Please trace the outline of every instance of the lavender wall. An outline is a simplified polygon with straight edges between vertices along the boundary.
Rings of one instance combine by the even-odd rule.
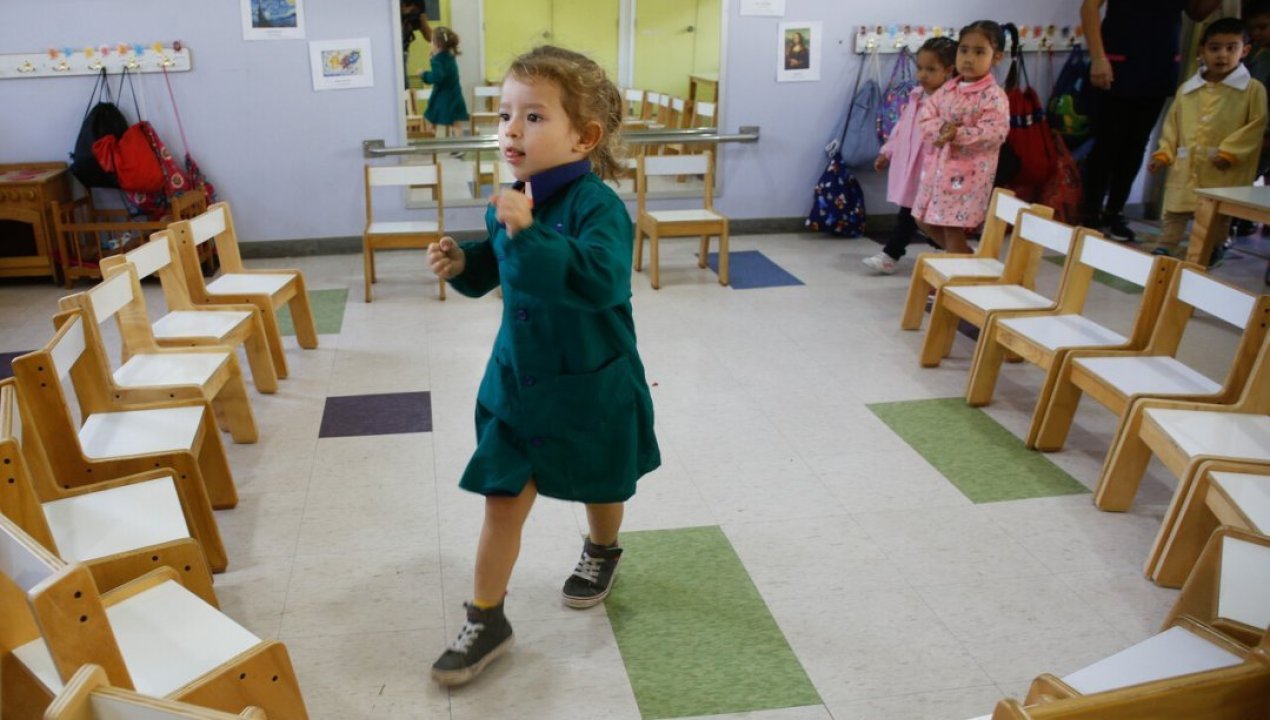
[[[9,52],[37,51],[50,47],[181,40],[192,50],[195,71],[171,76],[195,155],[234,207],[240,235],[246,240],[272,240],[360,235],[363,220],[360,141],[366,138],[396,139],[402,133],[396,114],[399,54],[393,34],[395,6],[390,0],[305,0],[308,39],[371,38],[376,75],[375,88],[317,93],[311,89],[307,41],[243,41],[237,0],[0,0],[0,47]],[[728,146],[723,155],[723,211],[740,218],[800,216],[808,209],[809,189],[823,167],[823,145],[835,131],[859,59],[849,52],[852,29],[861,24],[953,25],[984,17],[1034,24],[1074,24],[1078,0],[963,0],[954,4],[932,0],[891,0],[886,4],[851,0],[787,0],[787,20],[822,20],[825,30],[822,81],[776,84],[773,68],[778,18],[740,17],[738,0],[726,0],[723,122],[730,130],[747,123],[763,127],[759,144]],[[0,162],[62,159],[73,144],[91,85],[91,78],[0,79]],[[161,75],[144,75],[140,83],[146,114],[176,152],[180,145]],[[447,228],[463,229],[479,227],[479,209],[447,211]],[[882,179],[864,173],[872,209],[890,212],[881,199]]]

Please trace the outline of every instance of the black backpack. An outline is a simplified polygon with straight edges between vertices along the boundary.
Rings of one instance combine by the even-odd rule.
[[[119,137],[127,130],[129,124],[123,114],[112,101],[105,68],[103,68],[94,87],[71,157],[71,171],[85,187],[118,188],[118,182],[114,174],[106,171],[100,165],[93,154],[93,142],[108,135]]]

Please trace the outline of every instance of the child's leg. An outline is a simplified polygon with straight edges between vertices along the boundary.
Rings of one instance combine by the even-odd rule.
[[[939,246],[946,250],[943,239],[942,227],[926,223],[915,219],[916,225]]]
[[[536,484],[531,479],[520,494],[514,497],[487,497],[484,521],[478,547],[474,579],[473,603],[481,608],[493,607],[501,603],[520,549],[523,525],[537,496]]]
[[[957,253],[970,254],[972,251],[966,240],[966,229],[957,227],[943,227],[943,234],[942,243],[946,252],[951,253]]]
[[[587,504],[589,536],[584,545],[580,560],[572,573],[563,586],[562,597],[566,605],[576,608],[591,607],[603,601],[612,589],[622,551],[617,545],[618,534],[624,513],[624,503]]]
[[[912,215],[911,208],[900,207],[896,219],[896,223],[883,250],[888,256],[895,260],[899,260],[903,257],[917,230],[917,224]]]
[[[590,538],[592,542],[598,545],[610,546],[616,543],[624,512],[624,503],[611,503],[607,504],[590,504],[586,505]]]
[[[1162,229],[1157,250],[1165,251],[1171,255],[1175,253],[1184,237],[1188,225],[1194,213],[1181,213],[1164,211],[1162,221]]]

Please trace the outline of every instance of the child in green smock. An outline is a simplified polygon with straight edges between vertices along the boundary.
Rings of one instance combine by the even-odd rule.
[[[588,608],[601,602],[612,588],[622,551],[617,542],[625,501],[634,494],[637,479],[660,465],[651,398],[637,349],[631,304],[632,227],[625,205],[601,178],[613,176],[620,167],[614,152],[622,115],[622,96],[596,63],[576,52],[542,46],[515,60],[504,79],[500,108],[499,149],[518,181],[514,188],[495,195],[485,217],[489,239],[458,245],[448,236],[429,248],[430,268],[464,295],[479,296],[500,287],[503,294],[502,323],[476,399],[477,446],[459,486],[485,496],[485,518],[478,548],[472,601],[467,604],[467,621],[456,639],[433,666],[432,677],[441,684],[458,685],[470,680],[512,645],[512,630],[504,614],[503,599],[519,549],[522,526],[538,494],[586,503],[589,531],[579,563],[562,588],[563,601],[571,607]]]
[[[449,27],[439,26],[432,32],[432,51],[429,71],[425,71],[422,76],[423,81],[433,86],[424,115],[425,119],[434,126],[448,128],[448,135],[457,135],[452,126],[456,123],[468,120],[469,116],[461,87],[456,59],[458,52],[459,37]]]

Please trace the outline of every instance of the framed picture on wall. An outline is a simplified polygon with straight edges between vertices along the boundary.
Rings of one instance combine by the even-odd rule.
[[[822,24],[818,21],[802,21],[779,23],[778,53],[777,58],[777,82],[817,81],[820,79]]]
[[[303,0],[240,0],[243,26],[244,40],[301,39],[305,38]]]
[[[356,39],[313,41],[309,43],[313,86],[316,91],[373,87],[374,81],[370,42],[369,38],[354,38]]]

